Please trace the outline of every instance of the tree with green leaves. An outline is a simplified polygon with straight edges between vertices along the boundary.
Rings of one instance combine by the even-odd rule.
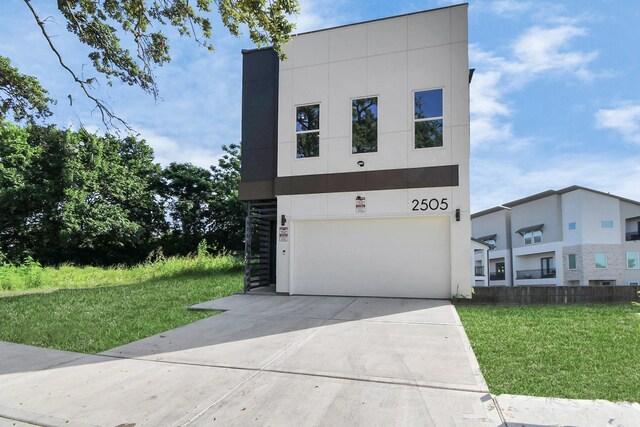
[[[240,147],[234,144],[223,146],[224,154],[217,165],[208,170],[188,163],[172,163],[162,171],[158,192],[164,203],[166,215],[169,219],[169,231],[162,240],[163,251],[169,255],[184,255],[195,252],[200,242],[204,239],[215,252],[233,251],[243,249],[245,210],[244,204],[238,199],[238,185],[240,178]]]
[[[238,185],[240,181],[240,146],[232,144],[223,148],[224,153],[217,166],[211,166],[213,181],[213,195],[209,203],[209,213],[210,229],[208,235],[209,242],[219,251],[227,251],[242,250],[244,246],[244,233],[246,210],[244,203],[238,199]]]
[[[93,85],[103,76],[110,85],[114,80],[133,86],[137,86],[154,97],[158,97],[158,88],[154,72],[155,68],[170,62],[170,41],[167,35],[169,29],[175,28],[181,36],[193,38],[197,43],[210,51],[214,50],[212,20],[217,12],[225,27],[235,36],[241,35],[241,27],[246,27],[251,40],[259,46],[269,44],[282,56],[282,45],[288,41],[294,26],[287,17],[299,11],[298,0],[197,0],[193,2],[186,0],[57,0],[57,7],[65,21],[66,29],[91,49],[88,59],[97,73],[90,77],[84,77],[65,62],[63,53],[57,47],[54,39],[48,30],[48,21],[42,18],[31,0],[23,0],[39,29],[62,68],[66,70],[88,98],[92,100],[106,125],[112,125],[115,120],[128,127],[127,123],[116,115],[105,103],[94,95]],[[52,101],[34,77],[26,76],[10,66],[8,58],[0,57],[0,121],[11,113],[15,121],[46,118],[50,113],[48,106]]]
[[[164,202],[166,213],[169,220],[169,232],[164,238],[162,243],[164,252],[169,255],[186,254],[195,252],[198,244],[206,235],[211,224],[208,218],[209,203],[214,193],[213,177],[209,170],[187,163],[177,163],[173,162],[162,170],[158,192]]]
[[[154,248],[164,226],[163,212],[155,191],[161,169],[159,165],[154,163],[153,151],[144,141],[131,136],[121,139],[111,135],[100,137],[81,130],[75,133],[67,132],[67,149],[69,153],[65,167],[65,177],[68,184],[64,189],[60,234],[63,252],[69,259],[83,263],[91,263],[94,257],[104,264],[139,262]]]
[[[58,264],[64,262],[88,264],[132,263],[142,261],[155,246],[165,227],[163,211],[155,194],[161,166],[153,163],[153,150],[142,140],[132,137],[121,140],[111,135],[97,136],[82,130],[75,132],[59,130],[52,126],[30,126],[22,129],[14,125],[0,122],[0,207],[0,249],[11,261],[20,262],[29,256],[44,264]]]

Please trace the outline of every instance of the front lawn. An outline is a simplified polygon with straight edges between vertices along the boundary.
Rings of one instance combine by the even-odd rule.
[[[639,307],[628,305],[521,306],[517,307],[472,306],[456,306],[491,392],[495,394],[513,394],[581,399],[604,399],[614,401],[631,401],[640,402],[640,324]]]
[[[59,269],[37,267],[42,271],[32,271],[27,274],[43,276],[42,288],[35,293],[21,294],[5,291],[0,298],[0,340],[57,349],[87,353],[96,353],[174,328],[209,316],[214,313],[187,311],[186,306],[229,295],[241,290],[243,281],[240,262],[228,257],[219,258],[201,257],[197,258],[177,258],[127,269],[110,269],[67,267]],[[27,281],[11,276],[15,284]],[[24,274],[19,269],[9,274]],[[26,286],[33,292],[37,286]]]

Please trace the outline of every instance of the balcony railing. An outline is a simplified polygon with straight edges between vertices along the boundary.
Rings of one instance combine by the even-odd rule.
[[[626,236],[626,241],[635,241],[640,240],[640,231],[637,231],[633,232],[627,232],[625,238]]]
[[[505,273],[490,273],[490,280],[493,281],[505,280]]]
[[[485,275],[484,266],[475,266],[475,276],[478,277],[484,277]]]
[[[554,269],[545,270],[541,269],[535,269],[533,270],[521,270],[517,271],[516,279],[539,279],[556,278],[556,270]]]

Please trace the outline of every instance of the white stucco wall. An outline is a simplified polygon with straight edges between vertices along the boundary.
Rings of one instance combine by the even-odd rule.
[[[621,218],[620,202],[617,198],[599,194],[589,191],[579,189],[562,195],[562,227],[565,245],[585,244],[612,244],[619,243],[619,238],[624,222]],[[614,224],[614,229],[601,229],[602,220],[612,220]],[[568,225],[572,222],[576,222],[576,230],[569,230]]]
[[[450,247],[433,249],[450,251],[451,267],[451,293],[470,296],[472,284],[470,250],[471,230],[469,192],[469,93],[468,70],[467,5],[449,8],[298,35],[284,48],[288,58],[280,63],[278,143],[278,177],[451,165],[459,165],[459,187],[405,189],[283,196],[278,196],[278,219],[284,214],[290,223],[290,233],[295,233],[294,222],[309,219],[329,219],[402,218],[420,216],[445,216],[450,223]],[[413,142],[413,91],[443,88],[443,147],[415,149]],[[378,151],[374,153],[351,154],[351,99],[378,96]],[[295,106],[311,103],[320,103],[320,156],[315,158],[297,159],[295,139]],[[289,292],[293,252],[290,243],[296,236],[290,235],[287,242],[277,242],[277,292]],[[448,208],[435,211],[412,211],[412,199],[447,199]],[[366,198],[366,212],[355,213],[355,198],[358,194]],[[454,219],[455,209],[460,209],[460,222]],[[358,161],[364,161],[364,167],[358,166]]]

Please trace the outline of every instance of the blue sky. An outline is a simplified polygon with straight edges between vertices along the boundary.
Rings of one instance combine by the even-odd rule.
[[[469,10],[470,66],[477,69],[471,86],[472,138],[471,184],[473,212],[541,191],[579,184],[640,201],[640,25],[640,4],[635,0],[566,1],[471,0]],[[189,162],[206,167],[217,162],[222,145],[240,141],[241,97],[241,49],[253,47],[247,37],[233,38],[216,22],[216,53],[210,54],[189,39],[172,38],[172,62],[156,71],[161,97],[158,103],[139,89],[118,84],[108,87],[103,80],[94,91],[104,99],[152,145],[159,163]],[[22,0],[4,0],[0,20],[0,54],[8,56],[23,72],[37,76],[57,101],[53,122],[65,127],[83,123],[88,129],[99,129],[100,117],[55,60]],[[306,31],[433,8],[458,3],[438,0],[396,1],[302,0],[297,31]],[[48,28],[66,61],[87,78],[95,75],[86,56],[89,51],[67,33],[52,1],[36,0],[32,2],[42,17],[49,17]],[[68,95],[72,95],[73,105],[69,105]]]

